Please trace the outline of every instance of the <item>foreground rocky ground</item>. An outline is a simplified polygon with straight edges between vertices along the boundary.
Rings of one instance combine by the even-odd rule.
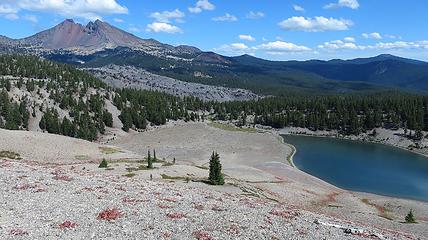
[[[426,239],[428,208],[426,203],[351,192],[339,189],[291,167],[285,158],[292,150],[286,145],[281,143],[276,135],[271,133],[232,129],[223,129],[203,123],[185,124],[178,123],[141,133],[124,134],[106,146],[66,137],[40,133],[0,130],[0,152],[5,150],[19,154],[15,160],[13,154],[1,154],[0,163],[0,239]],[[207,163],[212,150],[219,151],[226,176],[226,186],[211,186],[200,182],[208,176]],[[155,170],[146,170],[144,157],[148,149],[155,149],[161,161],[155,164]],[[402,219],[411,207],[416,212],[418,224],[404,224]],[[109,161],[110,169],[99,169],[97,165],[103,157]],[[173,157],[177,159],[177,164],[171,164]]]
[[[0,186],[2,193],[0,200],[0,239],[216,239],[366,239],[389,234],[376,229],[354,229],[354,225],[312,213],[291,205],[278,204],[272,201],[225,188],[219,189],[199,183],[189,182],[150,181],[139,175],[132,177],[121,175],[114,171],[96,169],[96,165],[44,166],[1,160],[0,165]],[[398,238],[404,237],[400,235],[389,235]]]

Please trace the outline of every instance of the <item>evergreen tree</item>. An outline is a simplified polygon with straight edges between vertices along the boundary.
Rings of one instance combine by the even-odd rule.
[[[156,151],[154,148],[153,153],[153,162],[157,162]]]
[[[147,155],[148,166],[146,166],[150,169],[153,169],[153,159],[152,159],[150,154],[150,150],[148,150],[148,157]]]
[[[405,218],[405,222],[408,223],[416,223],[415,217],[414,216],[412,211],[411,209]]]
[[[414,139],[418,141],[422,140],[424,137],[422,132],[421,129],[417,129],[415,133]]]
[[[108,166],[108,161],[107,163],[106,159],[103,158],[102,162],[100,163],[99,168],[107,168]]]
[[[106,111],[103,112],[103,121],[105,125],[105,126],[109,127],[113,127],[113,118],[111,113],[106,110]]]
[[[224,177],[222,173],[222,166],[220,162],[220,158],[218,153],[214,152],[213,151],[211,158],[210,157],[209,170],[209,180],[210,184],[217,185],[224,185]]]
[[[11,83],[9,79],[4,80],[7,81],[5,83],[5,87],[8,92],[11,90]]]

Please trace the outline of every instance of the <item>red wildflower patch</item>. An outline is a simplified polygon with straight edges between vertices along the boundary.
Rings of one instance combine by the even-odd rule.
[[[71,177],[64,175],[57,175],[53,177],[54,180],[69,181],[73,180],[72,179]]]
[[[236,224],[231,224],[229,228],[229,232],[233,234],[238,234],[239,232],[239,226]]]
[[[10,231],[9,234],[15,236],[19,236],[28,235],[28,232],[25,231],[21,229],[14,229]]]
[[[133,205],[135,205],[140,202],[141,202],[143,201],[138,199],[126,197],[122,199],[122,202],[125,203]]]
[[[121,187],[117,187],[114,189],[125,192],[127,191],[124,187],[120,186]]]
[[[111,209],[107,209],[103,211],[100,213],[99,214],[97,218],[98,220],[102,220],[111,221],[115,220],[119,218],[123,215],[117,208],[113,208]]]
[[[172,206],[164,205],[160,205],[162,204],[158,205],[160,207],[158,208],[165,209],[169,209],[174,208]]]
[[[163,238],[167,239],[172,237],[172,233],[170,232],[164,232],[161,234]]]
[[[204,210],[204,206],[201,204],[195,204],[193,207],[197,210],[202,211],[200,210]]]
[[[13,188],[16,190],[25,190],[32,189],[37,187],[36,185],[28,184],[23,184],[21,185],[17,185]]]
[[[298,216],[299,214],[297,212],[284,210],[282,211],[276,210],[274,209],[269,212],[269,213],[273,215],[281,217],[285,219],[289,219],[290,220]]]
[[[101,189],[97,191],[101,193],[108,194],[109,192],[109,191],[105,189]]]
[[[213,196],[209,194],[204,196],[206,197],[204,198],[209,199],[213,199]]]
[[[258,204],[262,205],[266,205],[270,202],[264,199],[257,199],[254,201]]]
[[[214,240],[214,238],[210,236],[207,232],[199,231],[194,231],[192,235],[198,240]]]
[[[175,219],[181,219],[186,217],[186,215],[182,213],[169,213],[166,215],[168,218]]]
[[[177,202],[177,200],[176,199],[168,198],[162,198],[159,200],[163,201],[172,202]]]
[[[217,205],[214,205],[211,209],[211,210],[219,212],[224,211],[224,209]]]
[[[94,189],[90,187],[85,187],[81,190],[85,191],[90,192],[94,191]]]
[[[59,175],[63,172],[62,169],[57,169],[59,168],[56,169],[50,173],[53,175]]]
[[[59,228],[62,229],[72,229],[76,227],[77,225],[77,224],[67,220],[67,221],[62,222],[64,223],[59,224]]]
[[[265,220],[265,222],[266,222],[271,225],[273,224],[272,220],[270,216],[267,216]]]
[[[47,192],[47,190],[43,188],[39,188],[35,190],[36,193]]]
[[[9,161],[5,160],[1,162],[0,167],[1,168],[11,167],[12,165],[13,164]]]

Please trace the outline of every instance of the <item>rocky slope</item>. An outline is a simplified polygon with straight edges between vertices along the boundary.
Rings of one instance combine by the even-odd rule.
[[[20,158],[11,159],[3,154],[0,158],[0,187],[2,191],[0,198],[0,239],[133,239],[137,238],[152,239],[328,239],[417,239],[413,235],[352,222],[306,210],[299,205],[285,202],[279,203],[273,200],[274,195],[257,188],[255,184],[226,177],[227,185],[216,187],[201,183],[199,179],[206,177],[209,172],[204,169],[179,163],[175,165],[166,164],[170,159],[155,164],[156,169],[150,170],[140,169],[142,156],[132,155],[132,159],[126,159],[128,153],[118,147],[115,153],[111,148],[106,152],[106,146],[101,146],[101,155],[95,144],[82,149],[75,146],[88,144],[82,140],[72,140],[47,134],[1,130],[11,141],[16,143],[11,150],[19,151]],[[31,153],[46,148],[46,140],[56,137],[53,141],[63,144],[73,141],[72,151],[64,151],[60,158],[50,160],[33,158]],[[67,159],[87,153],[93,147],[91,156],[108,157],[111,167],[106,170],[98,168],[98,163],[90,163],[94,160],[79,158],[72,165]],[[40,140],[30,145],[18,145],[27,137]],[[7,142],[0,142],[0,149],[7,149]],[[61,152],[65,147],[57,147]],[[188,181],[183,176],[187,174]]]
[[[119,47],[125,47],[158,56],[172,54],[172,55],[191,54],[202,52],[198,49],[193,47],[183,46],[174,47],[157,41],[152,39],[142,39],[102,21],[98,20],[89,23],[85,26],[75,22],[71,19],[67,19],[54,27],[38,33],[32,36],[16,40],[5,37],[0,37],[0,44],[12,48],[26,52],[43,54],[56,53],[71,53],[84,55],[108,49],[113,49]]]
[[[184,96],[191,96],[208,101],[217,101],[221,102],[228,101],[242,101],[253,100],[259,98],[257,95],[248,90],[213,86],[196,83],[186,82],[167,77],[166,77],[151,73],[142,69],[130,66],[125,66],[109,65],[101,68],[90,68],[84,69],[96,77],[112,86],[119,88],[127,88],[151,90],[161,91],[173,95],[181,97]],[[194,75],[205,78],[210,78],[210,76],[204,75],[200,72],[195,72]]]

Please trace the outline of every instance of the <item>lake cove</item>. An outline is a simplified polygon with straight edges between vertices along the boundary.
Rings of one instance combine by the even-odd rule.
[[[426,201],[428,201],[428,158],[405,150],[380,144],[368,143],[355,141],[330,138],[285,135],[284,138],[286,142],[295,146],[297,151],[293,158],[295,164],[299,169],[341,188],[354,191],[372,193],[382,195]]]

